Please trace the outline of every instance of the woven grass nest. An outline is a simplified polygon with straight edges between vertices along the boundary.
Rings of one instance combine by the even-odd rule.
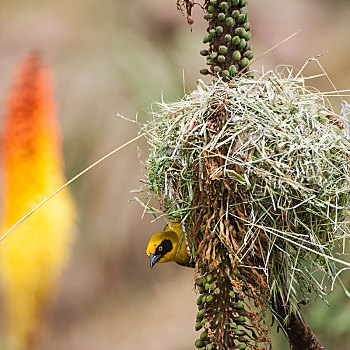
[[[289,303],[293,312],[298,312],[298,300],[309,293],[311,288],[320,295],[328,292],[327,283],[332,282],[340,269],[334,247],[343,244],[349,232],[346,221],[350,191],[350,175],[349,171],[350,147],[345,120],[333,111],[324,94],[308,87],[304,78],[294,74],[293,69],[286,67],[279,71],[271,71],[254,80],[243,76],[229,83],[218,80],[208,86],[198,80],[197,89],[175,103],[156,103],[152,110],[152,120],[142,127],[147,136],[150,152],[146,165],[148,185],[142,200],[152,212],[183,223],[184,235],[200,275],[201,266],[217,260],[215,246],[220,243],[225,249],[224,259],[230,267],[228,274],[239,268],[244,283],[250,287],[251,294],[263,295],[268,306],[270,298],[278,292]],[[161,209],[152,208],[150,204],[153,198],[160,203]]]

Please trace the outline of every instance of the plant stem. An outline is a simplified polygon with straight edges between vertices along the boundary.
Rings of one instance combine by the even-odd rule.
[[[280,294],[277,294],[276,301],[277,305],[274,309],[275,313],[275,316],[281,324],[284,324],[285,320],[288,319],[287,325],[284,329],[285,332],[290,345],[290,350],[324,350],[324,348],[319,341],[307,323],[302,316],[298,317],[295,313],[288,312],[289,308],[287,303],[283,305]]]

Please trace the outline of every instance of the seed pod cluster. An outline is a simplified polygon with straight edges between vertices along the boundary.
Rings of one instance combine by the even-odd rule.
[[[211,259],[207,266],[203,266],[199,268],[200,277],[197,278],[196,283],[199,292],[199,296],[197,300],[198,312],[196,318],[195,330],[200,332],[199,338],[194,342],[197,349],[222,349],[224,345],[233,349],[245,349],[249,341],[246,325],[247,320],[246,315],[245,305],[241,297],[241,293],[235,290],[227,275],[228,260],[226,254],[222,257],[217,257],[214,263]]]
[[[221,76],[224,81],[229,81],[239,72],[243,69],[247,70],[250,62],[253,58],[254,54],[251,50],[251,45],[249,41],[251,37],[250,29],[252,28],[248,21],[247,4],[247,0],[205,0],[205,7],[206,12],[203,17],[210,23],[207,29],[207,35],[203,38],[203,43],[209,43],[209,50],[201,50],[201,55],[206,56],[207,60],[208,69],[202,69],[200,72],[205,75],[209,74]]]

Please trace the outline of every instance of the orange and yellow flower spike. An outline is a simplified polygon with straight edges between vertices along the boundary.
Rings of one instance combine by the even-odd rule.
[[[1,233],[5,232],[42,200],[60,187],[65,181],[60,135],[50,88],[51,82],[49,72],[44,69],[36,55],[30,54],[19,68],[11,95],[10,95],[2,121],[1,147],[2,193],[2,218]],[[9,330],[9,349],[24,350],[33,350],[48,307],[55,291],[60,273],[69,254],[74,229],[75,213],[73,202],[68,190],[63,190],[26,220],[10,235],[0,242],[0,270],[4,299],[4,308],[8,318],[7,323]]]

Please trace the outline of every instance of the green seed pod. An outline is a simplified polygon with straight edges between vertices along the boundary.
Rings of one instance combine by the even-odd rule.
[[[220,294],[221,290],[220,292],[220,288],[216,288],[214,291],[214,292],[216,295]],[[228,73],[228,72],[227,71],[227,73]]]
[[[204,307],[204,305],[202,304],[198,304],[198,310],[202,310]]]
[[[239,0],[232,0],[231,3],[232,6],[237,6],[239,4]]]
[[[229,80],[230,78],[230,74],[228,70],[224,70],[223,72],[222,70],[222,77]],[[218,287],[214,292],[215,294],[219,294],[220,293],[216,293],[218,289],[220,292],[220,290]]]
[[[245,22],[246,20],[246,16],[245,14],[241,14],[238,18],[237,20],[238,21],[236,22],[241,24]]]
[[[238,45],[240,42],[240,37],[238,36],[234,36],[232,39],[232,44],[234,45]]]
[[[214,68],[214,72],[216,73],[220,73],[222,69],[220,68],[222,67],[216,66]]]
[[[246,57],[250,60],[253,59],[254,55],[255,54],[251,51],[246,51],[244,55]]]
[[[204,44],[209,42],[211,39],[208,34],[207,37],[206,35],[203,39],[203,42]]]
[[[203,296],[201,295],[200,295],[197,300],[197,305],[198,305],[202,304],[202,300]]]
[[[231,42],[232,38],[230,34],[226,34],[224,37],[224,41],[227,42]]]
[[[209,284],[211,282],[213,278],[212,275],[208,274],[210,275],[207,275],[206,280]]]
[[[207,10],[208,10],[209,13],[213,13],[215,11],[215,7],[213,5],[209,5]]]
[[[198,339],[199,340],[196,340],[195,344],[196,348],[203,348],[204,346],[204,344],[202,340]]]
[[[217,0],[210,0],[211,5],[215,5],[213,6],[217,5]]]
[[[233,322],[230,324],[230,328],[233,329],[237,329],[238,326],[237,325],[235,322]]]
[[[227,52],[227,47],[225,45],[221,45],[219,48],[219,52],[222,54],[226,54]]]
[[[206,291],[209,290],[210,286],[209,283],[206,283],[204,286],[204,288]],[[214,68],[215,70],[215,67]]]
[[[211,13],[206,13],[203,17],[204,19],[209,20],[213,18],[213,14]]]
[[[203,319],[201,322],[202,327],[203,326],[207,326],[208,320],[207,319]]]
[[[221,263],[222,261],[221,257],[217,257],[216,260],[217,262]]]
[[[199,279],[194,283],[198,286],[199,286],[203,285],[204,281],[204,280],[205,279],[201,278]]]
[[[195,330],[198,331],[202,328],[202,326],[201,322],[197,322],[195,326]]]
[[[211,302],[213,300],[213,296],[211,295],[210,295],[206,297],[206,302]]]
[[[237,301],[236,308],[236,309],[240,310],[244,309],[244,305],[240,300],[238,303]]]
[[[250,31],[251,30],[251,26],[250,22],[246,22],[243,26],[243,27],[246,31]]]
[[[220,9],[225,10],[228,6],[227,2],[223,2],[219,5]]]
[[[213,290],[216,288],[216,283],[214,282],[210,285],[210,289]],[[221,70],[220,71],[221,73]]]
[[[229,68],[229,72],[231,76],[234,76],[236,74],[237,70],[235,66],[233,65],[232,64]],[[234,293],[232,292],[230,292],[230,297],[231,295],[231,293]]]
[[[209,54],[208,50],[201,50],[200,53],[201,56],[207,56]]]
[[[205,340],[206,339],[208,335],[206,331],[203,331],[200,336],[201,341],[202,340]]]
[[[241,324],[246,322],[246,318],[243,316],[239,316],[237,320],[237,322]]]
[[[216,33],[218,34],[222,34],[223,32],[223,27],[221,26],[217,26],[216,29]]]
[[[210,56],[211,59],[216,59],[218,55],[218,53],[216,52],[212,52]],[[211,282],[209,281],[207,280],[207,282]]]
[[[206,311],[204,310],[206,309],[203,309],[201,310],[197,313],[196,318],[197,321],[201,321],[203,319],[203,315],[204,316]]]
[[[211,36],[215,36],[216,34],[216,33],[215,29],[210,29],[209,33]]]
[[[240,12],[237,10],[233,10],[231,14],[232,18],[236,19],[240,16]]]
[[[226,18],[225,22],[226,26],[230,27],[233,26],[234,22],[234,19],[231,17],[227,17],[229,18]]]
[[[200,69],[200,73],[204,75],[207,75],[211,73],[206,69],[202,69],[201,71]],[[199,289],[199,293],[202,294],[204,292],[204,288],[202,285]]]
[[[235,335],[238,336],[242,336],[244,334],[241,330],[237,329],[235,329],[234,332]]]
[[[239,27],[235,29],[235,35],[237,35],[242,38],[243,36],[244,38],[246,34],[246,30],[242,27]]]
[[[230,298],[234,299],[236,295],[234,291],[231,291],[229,294]]]
[[[247,2],[247,0],[240,0],[240,6],[243,6],[241,7],[246,6]]]
[[[225,17],[225,13],[219,13],[217,17],[218,19],[218,20],[222,21],[225,20],[226,16]]]
[[[237,46],[241,49],[245,48],[246,44],[246,41],[243,37],[240,41],[239,45]]]
[[[241,53],[239,51],[235,51],[233,54],[233,60],[235,61],[239,61],[241,58]]]
[[[244,68],[248,66],[249,64],[249,59],[247,58],[243,58],[240,62],[241,67]]]
[[[245,48],[247,50],[251,50],[252,49],[251,44],[252,43],[247,42],[247,44]]]
[[[238,350],[245,350],[246,348],[247,347],[243,344],[239,344],[237,347]]]
[[[226,59],[225,56],[221,55],[219,55],[217,59],[218,61],[219,62],[221,63],[225,62]]]
[[[210,59],[208,59],[206,63],[209,65],[215,65],[216,64],[214,60]]]
[[[205,349],[206,350],[212,350],[213,349],[212,345],[208,344]]]
[[[251,39],[251,32],[247,31],[245,37],[245,38],[247,41]]]

